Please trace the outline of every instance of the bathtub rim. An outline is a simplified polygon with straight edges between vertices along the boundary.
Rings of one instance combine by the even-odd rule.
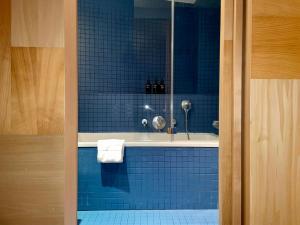
[[[78,133],[78,147],[81,148],[93,147],[97,147],[97,140],[116,138],[125,139],[125,147],[172,147],[177,148],[181,147],[194,148],[198,147],[209,148],[219,148],[219,136],[215,134],[211,133],[191,133],[192,140],[186,140],[185,141],[186,135],[185,133],[180,133],[176,134],[172,137],[171,135],[164,133],[150,133],[146,132],[142,133],[134,132],[126,132],[122,133]],[[136,141],[137,138],[140,141]],[[198,139],[194,141],[193,139]]]

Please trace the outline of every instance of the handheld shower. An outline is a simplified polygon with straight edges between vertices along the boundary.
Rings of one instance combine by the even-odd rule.
[[[190,138],[188,128],[188,112],[190,111],[192,103],[191,105],[191,102],[188,100],[184,100],[181,102],[181,106],[185,113],[185,128],[188,140],[190,140]]]

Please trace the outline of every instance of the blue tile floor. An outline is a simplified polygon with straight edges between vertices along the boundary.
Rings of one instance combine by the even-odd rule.
[[[218,225],[218,210],[109,210],[105,211],[78,211],[78,225]]]

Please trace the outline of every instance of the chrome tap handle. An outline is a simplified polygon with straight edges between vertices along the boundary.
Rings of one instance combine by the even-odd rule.
[[[161,130],[164,129],[165,125],[166,127],[166,122],[164,118],[161,116],[156,116],[155,118],[154,116],[152,123],[153,127],[157,130]]]
[[[147,127],[148,125],[148,120],[146,119],[142,119],[142,123],[143,127]]]

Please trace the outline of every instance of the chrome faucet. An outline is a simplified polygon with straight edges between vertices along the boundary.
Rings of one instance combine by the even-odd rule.
[[[153,118],[152,124],[155,129],[160,131],[160,130],[164,129],[165,125],[166,127],[166,122],[164,118],[161,116],[157,116]]]

